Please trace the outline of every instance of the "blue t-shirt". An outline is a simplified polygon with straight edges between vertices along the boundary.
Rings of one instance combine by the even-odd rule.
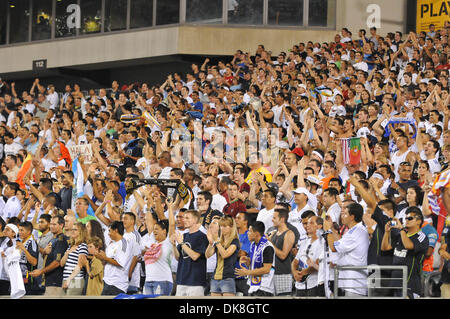
[[[195,109],[201,112],[203,112],[203,103],[202,103],[199,101],[200,102],[192,103],[191,104],[194,108]]]
[[[188,254],[187,255],[179,244],[177,247],[179,254],[176,282],[178,285],[197,286],[206,286],[206,281],[207,261],[205,256],[205,252],[209,243],[206,234],[205,234],[199,230],[194,233],[185,233],[183,239],[183,240],[191,249],[200,254],[200,257],[195,261],[190,258]]]
[[[246,252],[247,254],[247,256],[249,256],[251,243],[248,238],[248,229],[245,233],[241,234],[239,234],[240,248],[240,250],[242,250]],[[239,261],[239,257],[238,260],[236,262],[236,268],[243,268],[241,267],[245,265],[240,265]],[[244,279],[245,277],[246,276],[242,277],[236,276],[237,279]],[[245,268],[249,268],[247,267],[245,266]]]

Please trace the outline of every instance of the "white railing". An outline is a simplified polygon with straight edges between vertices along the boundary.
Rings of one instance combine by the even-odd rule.
[[[367,289],[369,295],[365,296],[361,296],[361,298],[370,298],[387,299],[400,298],[405,299],[407,296],[407,266],[387,266],[372,265],[368,266],[337,266],[334,270],[335,276],[333,298],[356,298],[354,297],[338,296],[339,282],[350,280],[361,280],[361,278],[339,278],[339,273],[348,270],[365,272],[363,273],[367,274],[367,285],[351,288],[358,289]],[[376,291],[382,290],[401,290],[402,292],[401,297],[384,296],[374,295]],[[382,277],[382,270],[402,270],[402,277],[400,278]],[[401,286],[382,285],[382,282],[387,281],[391,281],[394,280],[401,280]]]

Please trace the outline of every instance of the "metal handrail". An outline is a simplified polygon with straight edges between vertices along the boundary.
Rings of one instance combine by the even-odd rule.
[[[350,297],[338,296],[339,281],[339,271],[351,270],[358,271],[363,271],[367,273],[370,271],[374,271],[372,274],[367,276],[367,286],[351,287],[354,288],[362,288],[368,290],[368,297],[361,296],[361,298],[373,298],[372,294],[374,289],[378,289],[380,288],[387,289],[385,288],[394,289],[402,289],[402,297],[377,297],[375,298],[383,299],[387,298],[391,299],[394,298],[398,298],[405,299],[407,295],[407,266],[394,266],[370,265],[368,266],[339,266],[335,267],[334,272],[335,276],[334,283],[334,289],[333,298],[348,298]],[[380,270],[402,270],[402,278],[383,278],[377,275],[381,275]],[[399,280],[402,279],[402,283],[401,287],[382,287],[379,283],[383,280]],[[361,280],[361,278],[341,278],[340,280],[353,280],[357,279]]]

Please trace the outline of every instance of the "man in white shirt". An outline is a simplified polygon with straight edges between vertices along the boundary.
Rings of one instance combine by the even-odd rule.
[[[140,279],[141,263],[138,262],[141,254],[141,236],[135,228],[136,220],[136,215],[131,212],[124,212],[122,215],[122,220],[125,230],[123,238],[127,240],[131,254],[132,263],[130,262],[128,273],[128,277],[130,278],[128,287],[127,294],[132,294],[137,293],[140,287]]]
[[[171,159],[170,152],[165,151],[160,154],[158,161],[158,163],[162,170],[158,177],[158,179],[169,179],[170,177],[170,172],[172,168],[170,165]]]
[[[47,89],[48,95],[47,93],[46,99],[50,104],[50,108],[52,109],[56,109],[58,106],[59,99],[57,91],[56,93],[54,85],[50,84]]]
[[[6,132],[4,136],[4,143],[5,141],[4,148],[5,156],[10,155],[16,155],[19,151],[19,150],[23,149],[23,146],[20,144],[16,142],[14,142],[14,137],[10,132]]]
[[[324,250],[324,243],[322,239],[317,236],[317,231],[323,227],[323,219],[317,216],[313,216],[308,219],[306,228],[308,237],[307,240],[300,245],[298,253],[292,263],[291,268],[295,280],[296,294],[298,296],[319,296],[318,285],[318,274],[320,258]]]
[[[308,203],[308,192],[306,188],[297,188],[294,192],[294,201],[297,207],[292,210],[289,214],[288,222],[292,224],[292,225],[296,227],[300,235],[299,242],[303,241],[307,238],[306,231],[303,226],[302,221],[302,214],[307,211],[311,211],[314,213],[316,213]]]
[[[16,194],[19,188],[19,187],[18,183],[8,182],[4,188],[3,191],[3,196],[7,198],[7,200],[0,214],[4,221],[7,221],[8,218],[15,217],[19,215],[21,208],[21,204],[19,200],[16,196]]]
[[[262,198],[261,200],[262,204],[265,208],[261,210],[260,211],[257,216],[257,221],[259,221],[263,222],[266,230],[267,230],[273,226],[273,222],[272,220],[275,208],[276,198],[276,194],[274,190],[268,189],[263,192]]]
[[[363,211],[363,207],[356,203],[351,203],[345,207],[342,213],[342,223],[350,229],[341,238],[338,232],[332,225],[331,219],[327,218],[324,222],[324,230],[332,232],[326,236],[331,252],[337,252],[338,257],[337,262],[337,266],[353,266],[358,267],[363,266],[367,266],[367,256],[369,244],[369,235],[366,228],[362,223]],[[364,296],[367,295],[367,272],[362,270],[345,270],[339,272],[339,287],[344,290],[345,296],[350,297]]]
[[[363,57],[362,53],[358,52],[356,52],[355,55],[355,64],[353,64],[354,68],[358,70],[361,70],[365,72],[368,72],[368,67],[367,63],[363,61]]]
[[[332,222],[340,224],[341,207],[339,205],[337,201],[337,196],[340,196],[339,195],[338,191],[334,188],[330,187],[323,192],[322,200],[323,202],[323,206],[327,209],[326,216],[330,216],[332,221]]]
[[[219,183],[219,179],[218,178],[213,176],[209,176],[206,180],[203,187],[203,191],[207,191],[211,193],[212,196],[211,209],[216,210],[223,212],[223,208],[227,205],[227,200],[221,195],[220,194],[218,190]]]
[[[110,225],[109,232],[109,236],[112,242],[106,247],[106,252],[101,251],[95,256],[105,262],[104,275],[103,279],[104,283],[104,287],[101,295],[117,295],[121,293],[126,293],[128,288],[128,267],[131,260],[131,250],[129,249],[127,239],[123,238],[124,232],[123,222],[115,221]]]

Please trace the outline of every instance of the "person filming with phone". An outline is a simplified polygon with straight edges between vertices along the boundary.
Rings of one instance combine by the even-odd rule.
[[[422,212],[418,207],[413,206],[408,208],[405,213],[405,227],[398,219],[394,218],[385,225],[385,231],[382,242],[381,251],[393,251],[393,258],[392,265],[406,265],[408,277],[407,288],[407,297],[414,300],[420,296],[422,289],[421,279],[422,263],[429,245],[428,238],[421,230],[424,219]],[[390,287],[395,287],[398,289],[393,289],[394,296],[400,296],[402,292],[401,287],[402,270],[393,270],[391,274]]]

